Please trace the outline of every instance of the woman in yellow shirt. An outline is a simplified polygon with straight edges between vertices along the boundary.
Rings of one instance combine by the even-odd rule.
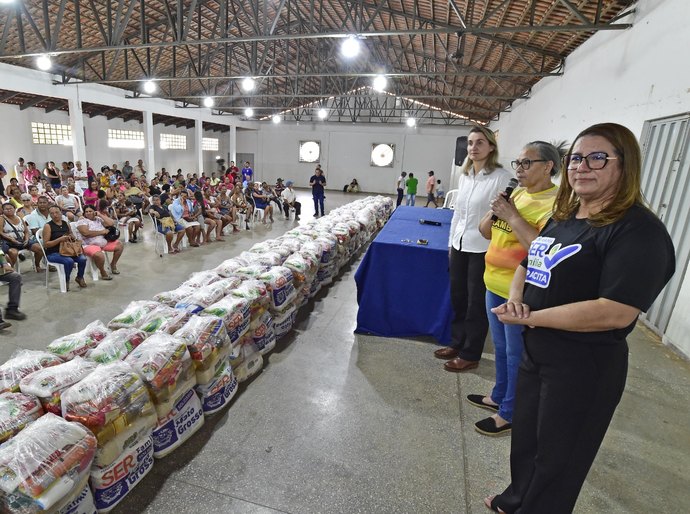
[[[495,350],[496,382],[491,394],[487,396],[476,394],[468,395],[467,400],[473,405],[497,412],[492,416],[475,423],[476,430],[485,435],[493,436],[509,432],[511,428],[517,373],[523,349],[522,326],[503,324],[490,309],[506,302],[514,273],[521,261],[526,257],[530,245],[551,216],[557,191],[552,179],[560,170],[562,158],[560,151],[550,143],[536,141],[527,144],[522,150],[518,159],[511,162],[519,185],[510,198],[506,198],[502,192],[491,201],[491,210],[481,219],[479,229],[484,237],[491,240],[485,259],[486,306],[490,329]]]

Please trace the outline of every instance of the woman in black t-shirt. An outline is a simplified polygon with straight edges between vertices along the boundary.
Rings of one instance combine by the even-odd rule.
[[[639,313],[648,309],[676,270],[673,244],[663,224],[644,204],[640,188],[641,155],[635,136],[626,128],[616,124],[607,123],[590,127],[578,135],[566,158],[567,179],[562,182],[555,204],[554,215],[531,245],[528,255],[516,272],[507,302],[492,310],[503,323],[526,325],[524,336],[525,347],[518,377],[511,444],[511,483],[503,493],[484,501],[494,511],[510,513],[518,511],[533,514],[557,512],[571,512],[625,387],[628,353],[626,337],[634,327]]]

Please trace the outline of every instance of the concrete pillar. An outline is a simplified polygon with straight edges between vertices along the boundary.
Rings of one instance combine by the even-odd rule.
[[[236,161],[237,148],[236,137],[236,125],[231,125],[229,133],[229,160],[226,164],[226,166],[229,166],[229,161],[235,161],[236,165],[238,165]]]
[[[72,139],[73,143],[72,148],[74,162],[81,161],[83,168],[86,169],[86,161],[87,159],[83,117],[81,106],[81,102],[77,96],[68,99],[69,116],[72,134]]]
[[[194,139],[195,141],[195,148],[197,160],[197,169],[199,178],[204,171],[204,163],[202,146],[203,132],[203,122],[198,119],[195,122],[195,135]],[[208,175],[210,178],[210,169]]]
[[[155,151],[155,143],[153,125],[153,113],[150,111],[145,111],[143,112],[145,147],[145,152],[144,165],[147,171],[147,177],[149,180],[156,174]]]

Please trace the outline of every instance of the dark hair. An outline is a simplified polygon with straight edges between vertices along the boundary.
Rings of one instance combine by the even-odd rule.
[[[550,176],[557,176],[560,172],[562,168],[562,161],[566,151],[566,142],[562,141],[555,144],[538,140],[526,144],[524,148],[527,149],[532,149],[536,151],[540,158],[553,163],[552,169],[550,171]]]
[[[96,212],[96,209],[91,205],[85,205],[83,210],[84,212],[85,213],[87,209],[90,209]]]

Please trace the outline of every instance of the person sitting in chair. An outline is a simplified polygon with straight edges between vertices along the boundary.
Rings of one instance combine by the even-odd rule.
[[[348,184],[346,192],[351,193],[356,193],[360,192],[360,188],[358,183],[356,179],[353,179],[349,185]]]

